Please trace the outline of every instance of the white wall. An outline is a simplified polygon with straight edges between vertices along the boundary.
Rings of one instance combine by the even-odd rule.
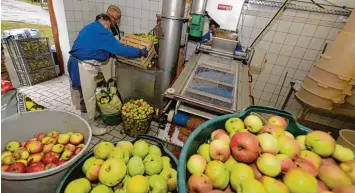
[[[59,39],[62,53],[63,57],[64,66],[65,72],[67,75],[67,70],[66,65],[69,58],[69,54],[70,48],[68,32],[67,26],[65,13],[63,1],[68,1],[66,0],[52,0],[57,23],[59,35]]]

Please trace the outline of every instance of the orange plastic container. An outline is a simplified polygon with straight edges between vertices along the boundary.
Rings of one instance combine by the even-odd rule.
[[[348,89],[351,78],[346,77],[338,75],[329,71],[327,71],[319,67],[317,63],[316,66],[315,64],[310,72],[309,71],[308,77],[309,77],[321,84],[337,89],[341,90],[345,90]]]
[[[301,85],[300,90],[296,93],[296,97],[303,102],[313,107],[325,109],[327,110],[331,110],[333,107],[333,101],[319,96],[314,94],[307,90]]]

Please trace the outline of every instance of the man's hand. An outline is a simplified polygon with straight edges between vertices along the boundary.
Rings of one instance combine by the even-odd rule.
[[[146,57],[148,56],[148,52],[146,48],[142,49],[141,49],[139,54],[140,58],[141,56]]]

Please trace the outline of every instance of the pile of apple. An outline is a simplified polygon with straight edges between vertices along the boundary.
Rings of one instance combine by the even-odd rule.
[[[285,130],[287,126],[287,121],[283,118],[278,116],[274,116],[269,119],[265,126],[262,121],[257,115],[249,115],[243,120],[239,118],[232,118],[226,121],[225,125],[225,129],[217,129],[211,135],[209,142],[201,145],[198,149],[197,154],[192,155],[188,160],[187,164],[187,168],[189,172],[188,187],[190,193],[220,193],[224,192],[251,193],[331,193],[355,193],[355,166],[354,153],[349,149],[335,143],[337,142],[328,134],[322,131],[313,131],[305,135],[297,136],[296,140],[293,135]]]
[[[30,139],[26,142],[11,141],[6,144],[6,151],[2,152],[1,158],[2,162],[1,169],[2,172],[22,173],[26,173],[39,172],[45,170],[51,169],[63,164],[77,155],[85,146],[83,143],[85,137],[80,133],[76,133],[70,132],[61,134],[57,131],[52,131],[47,134],[43,133],[39,133],[36,137]]]
[[[94,149],[94,156],[87,159],[82,166],[82,171],[85,177],[71,181],[65,189],[65,193],[139,193],[166,193],[177,190],[177,174],[176,170],[172,168],[169,157],[163,156],[160,148],[154,145],[149,145],[145,140],[138,140],[133,144],[128,141],[121,141],[115,146],[109,142],[100,142]]]

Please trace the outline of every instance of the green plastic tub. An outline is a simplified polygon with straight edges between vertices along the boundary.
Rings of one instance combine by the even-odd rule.
[[[79,178],[85,177],[85,176],[82,172],[82,166],[86,160],[94,155],[93,151],[90,151],[87,155],[83,157],[65,173],[63,177],[57,186],[55,193],[64,193],[66,186],[72,181]],[[178,166],[178,161],[174,155],[166,148],[161,140],[157,138],[150,136],[145,135],[141,135],[134,139],[130,140],[132,144],[133,143],[141,139],[143,139],[148,142],[148,143],[157,145],[161,149],[163,157],[164,156],[168,156],[170,159],[172,166],[175,170]],[[115,144],[119,142],[118,140],[118,142],[114,142]],[[177,191],[176,191],[172,193],[177,193]]]
[[[302,135],[307,133],[311,131],[310,129],[299,124],[295,120],[291,114],[285,111],[280,110],[267,107],[255,106],[250,106],[244,111],[240,113],[234,114],[230,114],[217,117],[206,122],[201,125],[195,130],[189,136],[184,144],[179,158],[178,173],[178,185],[179,193],[188,193],[187,182],[188,177],[186,171],[187,161],[189,157],[197,152],[199,146],[204,143],[209,139],[212,132],[217,129],[224,128],[225,122],[230,118],[234,117],[238,117],[243,119],[247,116],[252,112],[269,114],[278,115],[287,119],[288,119],[288,124],[287,131],[291,132],[295,136]]]

